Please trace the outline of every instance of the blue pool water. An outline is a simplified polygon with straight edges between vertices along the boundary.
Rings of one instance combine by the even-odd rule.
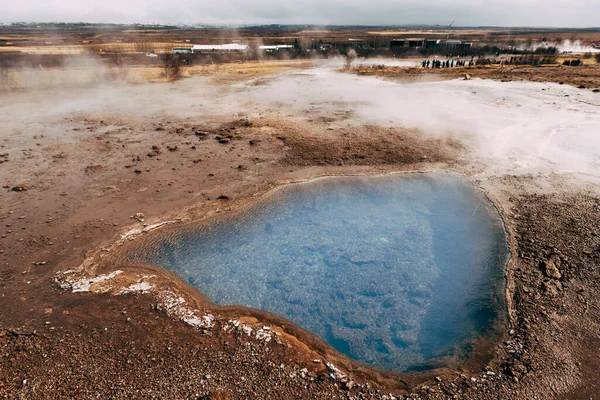
[[[465,179],[449,174],[411,174],[403,176],[330,178],[285,187],[246,212],[157,241],[151,252],[143,251],[143,260],[179,274],[219,305],[239,304],[276,313],[315,333],[341,352],[355,359],[383,369],[399,371],[425,369],[441,357],[466,353],[473,339],[488,334],[504,314],[504,269],[509,255],[502,223],[491,203]]]

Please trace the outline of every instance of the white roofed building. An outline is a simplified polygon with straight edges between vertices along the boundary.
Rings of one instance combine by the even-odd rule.
[[[264,46],[259,46],[259,50],[268,51],[287,50],[293,49],[295,47],[292,45],[262,45]]]
[[[210,44],[194,45],[192,48],[194,52],[228,52],[233,51],[246,52],[250,50],[250,48],[248,45],[233,43],[229,44],[225,44],[217,45]]]

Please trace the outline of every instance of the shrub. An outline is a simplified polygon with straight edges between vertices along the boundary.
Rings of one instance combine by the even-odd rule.
[[[176,80],[181,78],[181,71],[182,59],[179,54],[166,53],[162,57],[164,68],[166,78],[172,80]]]

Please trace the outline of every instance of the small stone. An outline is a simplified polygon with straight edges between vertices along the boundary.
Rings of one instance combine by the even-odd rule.
[[[348,381],[342,384],[342,388],[347,390],[351,390],[356,384],[354,381],[350,380],[348,380]]]
[[[144,222],[145,218],[145,215],[142,213],[137,213],[131,218],[135,219],[140,222]]]
[[[26,184],[19,184],[15,186],[10,190],[17,192],[21,192],[26,191],[29,189],[29,186]]]
[[[89,165],[85,167],[85,173],[89,174],[97,172],[103,169],[104,167],[100,164],[89,164]]]
[[[561,279],[562,275],[559,270],[560,261],[557,257],[553,257],[546,261],[541,263],[542,268],[546,276],[550,278],[557,279]]]

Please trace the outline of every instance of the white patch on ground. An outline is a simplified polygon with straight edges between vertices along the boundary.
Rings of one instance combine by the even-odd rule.
[[[128,241],[134,240],[136,236],[140,234],[149,232],[165,225],[177,223],[179,221],[164,221],[144,227],[143,229],[139,228],[135,228],[128,231],[121,235],[121,240],[130,240]]]
[[[75,271],[68,270],[56,276],[56,281],[60,284],[61,288],[66,290],[70,289],[74,293],[78,293],[89,292],[92,286],[96,284],[104,282],[113,279],[124,271],[118,270],[108,274],[102,275],[92,278],[85,277],[77,279],[76,277],[69,278],[64,275],[72,275]]]
[[[347,375],[337,368],[333,363],[327,362],[326,361],[326,366],[330,372],[330,378],[334,380],[341,381],[345,381],[348,379]]]
[[[161,310],[167,313],[168,315],[176,317],[183,322],[195,327],[202,328],[210,328],[214,326],[215,317],[210,314],[202,315],[198,315],[199,311],[190,308],[182,297],[177,295],[170,291],[166,290],[161,292],[157,295],[159,302],[157,305],[157,309]]]
[[[125,294],[138,293],[145,294],[149,293],[154,289],[154,285],[151,284],[147,282],[141,281],[138,282],[134,284],[133,284],[126,288],[121,289],[118,294],[122,295]]]
[[[254,336],[258,340],[264,341],[266,343],[270,342],[274,337],[276,341],[278,341],[277,334],[271,331],[271,328],[267,326],[263,326],[262,328],[256,330],[248,325],[242,323],[238,320],[230,320],[224,324],[222,329],[227,333],[236,332],[240,335],[245,335],[249,337]]]
[[[123,240],[125,239],[132,240],[134,236],[139,234],[142,233],[142,230],[138,228],[134,229],[132,229],[125,233],[121,235],[121,239]]]
[[[144,228],[144,232],[149,232],[165,225],[176,223],[178,221],[164,221],[166,222],[155,223],[157,224],[150,225]]]

